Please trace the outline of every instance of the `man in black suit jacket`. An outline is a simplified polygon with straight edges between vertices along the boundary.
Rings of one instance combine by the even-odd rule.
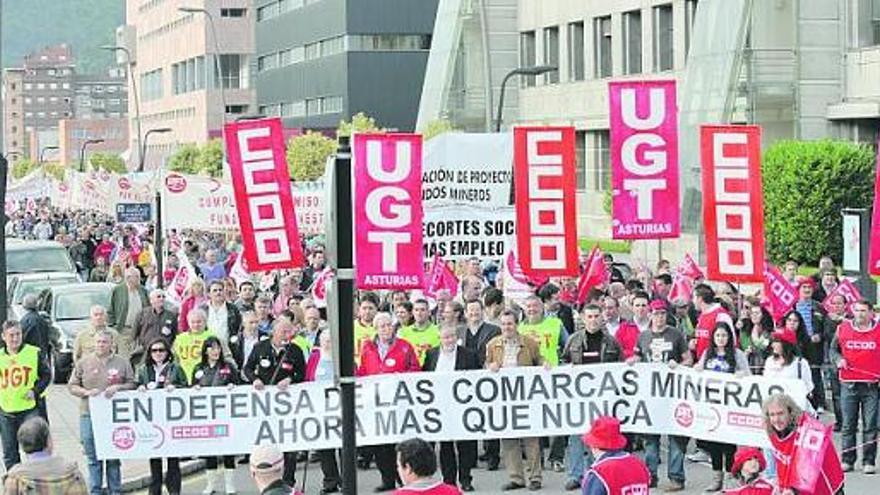
[[[456,477],[463,492],[473,492],[471,470],[475,467],[477,458],[477,441],[472,441],[440,442],[440,465],[444,483],[456,486]],[[440,346],[427,351],[423,371],[444,371],[480,369],[476,355],[468,349],[456,343],[458,336],[455,327],[443,326],[440,330]]]
[[[466,325],[459,336],[459,344],[476,354],[479,369],[483,369],[486,358],[486,348],[489,341],[502,332],[497,325],[484,321],[484,303],[478,299],[466,303],[465,311]],[[487,440],[483,442],[488,471],[497,470],[500,463],[500,442],[496,440]]]

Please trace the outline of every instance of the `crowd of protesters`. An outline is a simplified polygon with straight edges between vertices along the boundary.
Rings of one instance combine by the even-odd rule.
[[[799,277],[796,263],[785,264],[784,275],[796,286],[800,299],[776,322],[757,296],[741,294],[735,284],[695,281],[690,295],[669,298],[675,271],[663,260],[652,270],[639,266],[629,276],[606,254],[607,281],[591,289],[582,303],[577,303],[577,278],[536,282],[533,294],[517,302],[507,298],[495,265],[475,258],[455,266],[461,281],[456,294],[443,289],[430,299],[420,292],[359,292],[356,303],[355,344],[358,375],[518,367],[654,362],[740,376],[754,374],[801,379],[806,383],[808,411],[819,415],[833,410],[834,430],[843,432],[843,471],[851,471],[856,464],[855,437],[861,423],[864,440],[861,470],[874,474],[878,401],[880,333],[869,304],[831,296],[829,312],[822,303],[838,282],[836,268],[824,257],[815,276]],[[192,232],[170,232],[164,283],[173,280],[181,250],[198,271],[179,305],[168,304],[165,291],[159,288],[152,249],[153,228],[115,224],[110,218],[91,213],[65,213],[46,206],[33,213],[16,212],[7,225],[7,232],[23,238],[53,239],[67,246],[84,280],[117,283],[108,305],[91,307],[89,324],[77,334],[69,391],[81,399],[81,438],[88,462],[89,493],[101,493],[105,477],[111,495],[121,491],[121,463],[97,460],[87,398],[96,394],[112,395],[118,391],[249,385],[286,387],[303,381],[333,381],[332,348],[325,311],[312,295],[313,282],[326,266],[321,242],[307,242],[308,266],[236,282],[230,274],[240,243],[229,236]],[[544,469],[566,474],[565,489],[600,494],[601,460],[622,458],[626,452],[643,451],[648,487],[660,483],[660,436],[619,434],[619,425],[601,423],[593,436],[442,442],[437,447],[443,483],[474,491],[473,471],[481,464],[490,471],[505,467],[509,479],[502,490],[541,490]],[[779,470],[771,451],[738,450],[736,445],[696,440],[695,445],[713,467],[708,493],[756,481],[756,473],[765,470],[770,484]],[[26,394],[0,403],[6,469],[20,462],[15,431],[34,414],[46,414],[42,393],[48,383],[48,367],[43,364]],[[391,491],[401,485],[399,447],[383,445],[359,449],[359,468],[378,468],[382,480],[376,491]],[[691,439],[670,436],[664,492],[683,491],[687,482],[685,458]],[[207,457],[206,493],[235,493],[234,457]],[[180,467],[178,459],[151,459],[151,494],[181,493]],[[21,341],[22,325],[12,321],[4,324],[2,359],[11,352],[42,362],[48,350]],[[315,452],[323,474],[322,493],[338,492],[340,481],[336,451]],[[285,452],[282,482],[295,486],[296,464],[308,460],[305,453]]]

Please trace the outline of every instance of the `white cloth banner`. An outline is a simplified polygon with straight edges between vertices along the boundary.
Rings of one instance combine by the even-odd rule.
[[[8,204],[16,203],[16,208],[12,211],[17,211],[19,205],[22,200],[35,200],[42,199],[50,195],[52,187],[52,180],[44,174],[42,170],[36,170],[20,179],[11,181],[6,190],[6,200]],[[10,207],[6,206],[7,213],[10,213]]]
[[[358,446],[394,443],[417,436],[427,441],[554,436],[585,433],[594,417],[611,414],[621,420],[627,432],[671,434],[743,445],[768,446],[761,411],[762,402],[772,394],[783,392],[805,400],[806,391],[802,381],[746,377],[680,368],[672,371],[664,364],[631,366],[619,363],[613,364],[559,367],[549,371],[539,367],[514,368],[498,372],[478,371],[381,375],[357,379],[356,425]],[[117,393],[111,400],[99,394],[89,400],[98,458],[142,458],[244,454],[259,444],[276,444],[284,451],[329,449],[341,447],[340,395],[332,384],[312,382],[289,387],[285,392],[272,387],[257,392],[249,386]]]
[[[423,203],[425,209],[447,205],[456,205],[486,208],[500,208],[509,206],[510,189],[512,174],[513,152],[512,134],[508,133],[487,134],[471,133],[445,133],[426,141],[424,147],[422,181]]]
[[[114,174],[111,179],[113,186],[110,191],[110,213],[115,215],[117,204],[147,203],[152,204],[155,202],[155,194],[158,177],[158,174],[151,172],[143,172],[139,173],[131,173],[123,175],[118,175]]]
[[[111,174],[105,171],[97,172],[93,171],[85,173],[68,170],[65,177],[69,184],[70,190],[70,204],[72,208],[108,213],[115,212],[111,207],[110,201],[112,178]]]
[[[511,206],[495,209],[451,205],[425,209],[423,223],[423,255],[426,260],[437,254],[447,260],[463,260],[475,256],[480,258],[500,259],[509,251],[515,240],[515,209]]]
[[[194,229],[208,231],[218,231],[239,230],[239,225],[234,192],[229,179],[207,177],[169,172],[162,182],[163,216],[163,228],[168,229]],[[309,235],[323,234],[325,229],[324,219],[325,211],[325,184],[323,180],[312,182],[295,182],[291,184],[300,232]]]

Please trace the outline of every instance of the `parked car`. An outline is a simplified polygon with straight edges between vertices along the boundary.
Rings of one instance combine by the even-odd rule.
[[[71,371],[73,360],[72,354],[74,341],[77,333],[89,324],[91,306],[97,305],[109,307],[113,283],[77,283],[72,284],[54,286],[44,289],[39,298],[38,309],[47,320],[52,328],[53,333],[57,332],[59,336],[59,345],[54,354],[55,381],[59,383],[65,383]]]
[[[78,280],[76,275],[68,272],[47,272],[45,273],[28,273],[9,276],[7,282],[8,310],[7,314],[10,319],[20,320],[25,311],[22,305],[23,299],[27,294],[41,294],[43,290],[49,287],[58,285],[75,284]]]
[[[52,241],[20,241],[11,239],[6,244],[6,275],[29,273],[64,272],[77,275],[76,266],[65,247],[60,243]]]

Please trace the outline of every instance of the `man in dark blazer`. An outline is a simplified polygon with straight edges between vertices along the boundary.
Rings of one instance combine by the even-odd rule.
[[[501,333],[500,327],[484,320],[484,303],[478,299],[466,302],[465,310],[466,326],[462,328],[458,343],[472,352],[476,355],[479,370],[483,369],[487,353],[486,348],[489,341]],[[496,440],[486,440],[483,442],[488,471],[493,471],[498,469],[500,462],[500,442]]]
[[[471,470],[475,467],[477,458],[477,441],[449,441],[440,443],[440,465],[444,483],[455,486],[457,479],[462,491],[467,492],[475,491],[472,482]],[[457,344],[458,335],[455,328],[443,325],[440,330],[440,346],[431,349],[427,352],[423,370],[442,372],[447,371],[480,369],[476,355],[468,349]]]

